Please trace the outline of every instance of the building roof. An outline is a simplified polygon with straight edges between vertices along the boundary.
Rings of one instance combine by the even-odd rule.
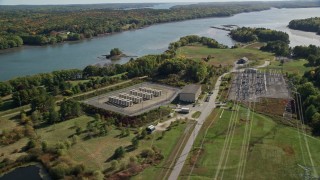
[[[188,84],[190,85],[186,85],[182,90],[181,93],[187,93],[185,94],[192,93],[196,93],[201,87],[201,85],[195,84]]]
[[[244,57],[239,60],[249,61],[248,60],[248,58],[246,57]]]

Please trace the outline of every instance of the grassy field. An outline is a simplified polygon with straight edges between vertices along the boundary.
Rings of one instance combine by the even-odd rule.
[[[160,148],[162,153],[164,156],[164,158],[159,165],[155,166],[152,166],[146,169],[141,173],[133,178],[133,179],[140,180],[149,179],[151,178],[155,180],[159,180],[166,179],[170,174],[171,170],[170,168],[174,166],[175,161],[178,157],[178,156],[181,152],[187,139],[192,131],[195,125],[193,121],[188,121],[190,122],[184,123],[184,122],[177,126],[174,126],[171,130],[166,132],[164,137],[163,139],[158,141],[154,141],[154,145],[159,148]],[[159,133],[155,135],[159,137],[160,133]]]
[[[98,169],[102,170],[110,167],[110,161],[107,160],[113,155],[116,148],[122,146],[126,148],[131,145],[131,140],[135,135],[133,129],[128,137],[120,137],[121,131],[115,127],[111,127],[107,136],[94,138],[86,140],[84,138],[84,134],[80,135],[77,143],[68,150],[68,155],[76,162],[85,164],[90,169],[94,170]],[[152,148],[152,145],[160,149],[165,158],[171,153],[178,140],[185,130],[187,125],[186,123],[182,123],[174,127],[171,130],[166,132],[163,138],[159,138],[163,134],[160,132],[156,132],[139,142],[139,148],[133,151],[127,152],[124,158],[120,162],[129,163],[129,157],[138,155],[143,149]],[[36,132],[41,136],[41,139],[47,141],[49,145],[54,145],[60,141],[62,142],[68,139],[71,141],[71,137],[75,134],[75,122],[79,126],[85,129],[87,123],[94,120],[92,117],[86,116],[82,116],[80,117],[40,129]],[[159,170],[151,167],[147,170],[146,174],[154,173],[153,170]],[[143,174],[136,177],[145,177],[145,175]]]
[[[213,57],[209,60],[209,64],[216,65],[214,66],[219,66],[220,64],[223,66],[228,66],[233,65],[235,61],[243,57],[247,57],[250,60],[258,60],[261,64],[266,60],[273,60],[274,58],[273,53],[263,52],[253,47],[249,46],[247,48],[225,49],[216,49],[198,45],[194,45],[192,46],[186,46],[178,49],[177,52],[177,57],[183,57],[200,60],[209,56],[207,55],[211,55]]]
[[[17,126],[17,121],[15,120],[11,120],[7,118],[1,117],[0,118],[0,131],[6,130],[10,130]]]
[[[307,60],[303,59],[299,59],[301,60],[294,60],[287,62],[286,61],[283,65],[283,68],[284,72],[292,73],[296,73],[300,75],[302,75],[307,71],[311,70],[312,68],[313,67],[308,67],[307,64],[308,63]],[[279,68],[280,67],[280,63],[279,61],[275,61],[271,63],[270,68],[275,67]]]
[[[306,142],[309,144],[311,155],[317,172],[320,173],[320,158],[318,155],[320,152],[320,139],[306,136],[307,142],[300,133],[295,129],[278,124],[270,118],[259,114],[254,113],[252,121],[253,126],[250,141],[250,146],[246,160],[246,166],[243,179],[300,179],[305,172],[297,164],[311,166],[311,162],[306,147]],[[191,179],[213,179],[216,174],[219,161],[223,151],[223,147],[226,139],[227,131],[232,111],[228,110],[215,110],[216,118],[212,126],[208,128],[208,133],[204,140],[203,148],[200,152],[200,156],[196,159],[196,153],[189,155],[189,159],[186,163],[180,177],[184,179],[188,178],[194,161],[196,163],[191,174]],[[238,118],[236,118],[236,126],[232,140],[228,158],[225,165],[222,162],[221,170],[218,179],[222,177],[222,173],[224,174],[223,179],[236,179],[240,160],[240,155],[245,129],[245,122],[247,111],[245,108],[240,108]],[[203,129],[196,140],[195,147],[200,147],[200,143],[203,139],[205,130],[209,125],[210,121],[215,119],[212,118],[206,121]],[[223,152],[229,152],[225,150]]]

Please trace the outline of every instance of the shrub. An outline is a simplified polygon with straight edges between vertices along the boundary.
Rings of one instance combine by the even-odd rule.
[[[30,140],[30,142],[29,140],[26,146],[27,149],[30,149],[35,147],[36,146],[36,142],[34,140]]]
[[[111,170],[115,170],[118,169],[119,164],[117,160],[112,160],[111,163],[111,167],[110,168]]]
[[[145,158],[149,158],[154,156],[155,154],[155,152],[151,149],[144,149],[143,151],[142,149],[141,155],[140,153],[141,157]]]
[[[64,177],[66,175],[70,173],[70,169],[68,165],[65,163],[61,163],[57,165],[50,170],[50,172],[51,176],[55,179],[60,179]]]
[[[95,171],[93,174],[95,180],[103,180],[104,178],[104,174],[100,171]]]
[[[115,159],[124,157],[125,151],[125,149],[121,146],[115,150],[114,157]]]

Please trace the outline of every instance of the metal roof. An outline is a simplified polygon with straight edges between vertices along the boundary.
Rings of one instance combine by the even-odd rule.
[[[181,93],[186,93],[187,94],[192,93],[196,93],[201,87],[201,85],[195,84],[188,84],[190,85],[186,85],[182,90]]]
[[[248,60],[248,58],[246,57],[244,57],[239,60],[249,61]]]

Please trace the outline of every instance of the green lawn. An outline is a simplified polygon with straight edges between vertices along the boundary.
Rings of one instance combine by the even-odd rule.
[[[199,111],[195,112],[193,115],[192,113],[192,118],[196,118],[195,119],[200,117],[201,113],[202,112]]]
[[[74,86],[80,84],[81,83],[85,83],[91,81],[89,80],[75,80],[73,81],[67,81],[69,82]]]
[[[192,46],[186,46],[178,49],[177,52],[177,57],[183,57],[195,59],[200,60],[207,57],[209,55],[213,56],[209,63],[219,67],[220,63],[222,66],[226,66],[233,65],[235,61],[243,57],[247,57],[248,59],[253,61],[255,60],[262,61],[259,63],[263,64],[265,60],[273,60],[274,58],[273,54],[272,53],[264,52],[254,48],[247,48],[225,49],[218,49],[210,48],[203,46],[196,45]]]
[[[306,142],[308,142],[312,158],[317,171],[320,173],[320,139],[306,136],[306,141],[301,137],[301,148],[300,144],[298,131],[294,128],[279,125],[270,118],[259,114],[254,114],[252,123],[253,125],[250,141],[250,147],[246,161],[246,166],[244,175],[244,179],[301,179],[301,175],[305,172],[297,164],[311,166],[311,162],[307,153]],[[191,176],[191,179],[212,179],[216,176],[217,169],[226,137],[226,134],[232,112],[228,110],[224,110],[221,117],[221,110],[215,110],[218,115],[213,124],[209,129],[208,133],[204,141],[204,148],[201,152]],[[221,173],[224,172],[223,179],[236,179],[236,176],[240,160],[240,155],[245,129],[245,122],[247,111],[242,107],[239,112],[239,116],[236,120],[236,126],[229,153],[228,160],[225,165],[223,163],[218,179],[221,178]],[[191,160],[195,160],[196,153],[189,155],[189,159],[186,163],[180,177],[183,179],[188,178],[192,166]],[[199,147],[203,137],[205,129],[203,129],[196,140],[195,147]],[[303,156],[306,162],[304,164]],[[229,152],[225,150],[223,152]]]
[[[307,71],[311,70],[313,68],[307,66],[308,62],[308,61],[304,59],[300,59],[298,60],[294,60],[287,62],[286,61],[283,65],[283,68],[284,72],[293,73],[298,73],[296,74],[302,75]],[[277,67],[277,68],[281,67],[279,61],[273,61],[269,67]]]

